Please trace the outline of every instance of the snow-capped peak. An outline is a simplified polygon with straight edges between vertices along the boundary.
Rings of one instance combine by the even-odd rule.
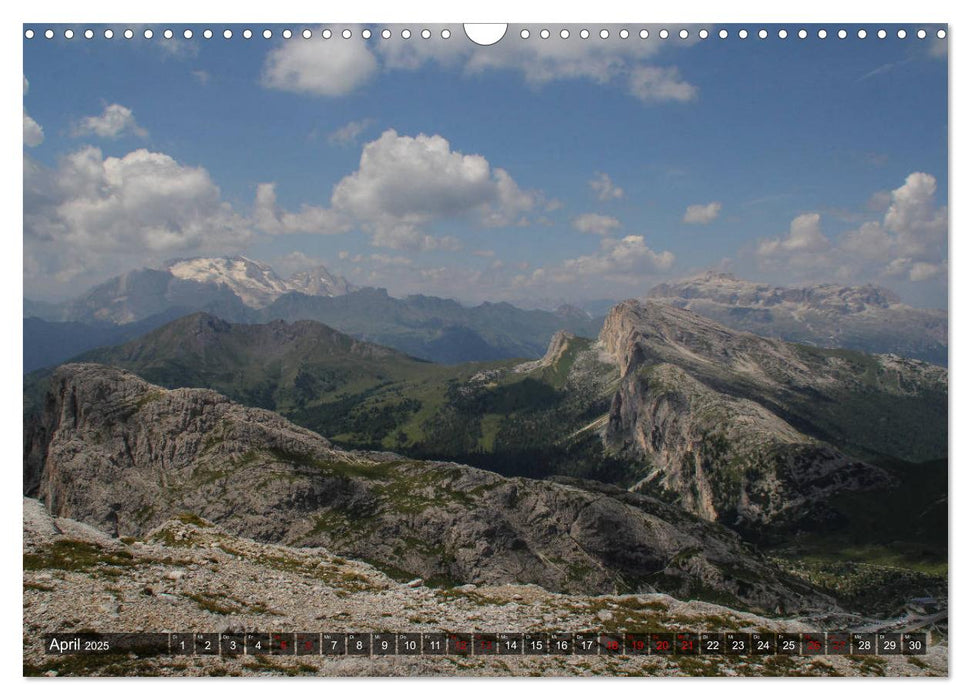
[[[296,292],[316,296],[335,296],[347,293],[352,288],[343,277],[333,275],[322,266],[293,275],[289,280],[282,279],[268,264],[241,256],[231,257],[205,257],[174,260],[167,264],[167,270],[177,278],[207,284],[223,284],[238,296],[243,303],[252,308],[263,308],[287,292]]]

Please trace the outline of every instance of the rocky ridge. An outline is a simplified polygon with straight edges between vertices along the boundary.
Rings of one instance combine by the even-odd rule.
[[[926,657],[716,657],[630,656],[416,657],[164,657],[104,656],[53,658],[44,654],[41,639],[45,633],[87,630],[110,632],[226,632],[315,631],[478,632],[586,631],[647,632],[693,630],[816,632],[821,626],[795,618],[771,619],[709,603],[680,601],[662,594],[588,596],[556,594],[531,585],[464,586],[445,590],[426,587],[421,581],[398,582],[365,563],[344,559],[323,548],[291,548],[238,537],[207,521],[186,515],[169,520],[136,539],[117,539],[75,520],[52,517],[40,501],[23,499],[24,675],[130,676],[137,675],[190,676],[241,675],[411,676],[422,675],[501,676],[518,675],[590,676],[594,675],[711,676],[947,676],[948,644],[935,639]]]
[[[677,495],[683,506],[704,517],[742,527],[789,526],[807,517],[823,517],[815,507],[839,491],[876,489],[888,486],[891,480],[883,470],[849,456],[829,443],[825,420],[852,431],[851,415],[835,417],[843,409],[840,397],[887,395],[888,414],[880,420],[911,420],[904,404],[918,395],[931,394],[942,408],[946,403],[946,370],[890,356],[876,357],[818,353],[781,341],[737,332],[696,314],[661,303],[629,301],[617,305],[607,317],[598,342],[619,367],[621,378],[602,436],[608,449],[643,457],[652,469],[639,486],[653,484]]]
[[[268,411],[243,407],[212,391],[192,389],[163,390],[126,372],[95,365],[64,365],[53,374],[42,420],[29,427],[25,441],[25,481],[56,516],[78,519],[113,535],[141,537],[177,513],[190,512],[215,522],[235,534],[263,541],[303,546],[323,546],[342,555],[363,558],[401,577],[417,577],[446,584],[532,583],[562,592],[662,591],[681,596],[700,596],[755,610],[784,611],[833,607],[833,600],[786,576],[756,553],[748,551],[736,534],[653,499],[614,487],[510,478],[452,463],[420,462],[389,453],[346,451]]]

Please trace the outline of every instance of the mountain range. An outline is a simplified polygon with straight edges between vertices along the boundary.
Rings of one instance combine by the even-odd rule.
[[[947,456],[947,370],[914,360],[798,345],[737,332],[691,312],[663,304],[631,300],[613,308],[596,340],[562,332],[555,335],[543,359],[527,362],[508,361],[446,366],[418,360],[395,350],[355,339],[316,322],[232,324],[204,313],[187,316],[123,345],[82,354],[77,360],[125,368],[161,386],[211,388],[245,404],[274,411],[351,449],[392,449],[414,457],[456,460],[512,476],[564,476],[594,479],[662,497],[706,519],[745,529],[785,528],[831,517],[825,505],[835,494],[892,488],[897,480],[879,465],[886,459],[916,463]],[[50,373],[40,371],[24,379],[27,413],[40,411]]]
[[[237,323],[315,320],[355,336],[393,347],[417,357],[442,363],[537,357],[542,354],[551,335],[562,327],[583,334],[596,334],[601,320],[565,303],[553,311],[524,310],[506,303],[485,303],[470,308],[453,300],[417,295],[397,299],[382,289],[356,287],[320,266],[283,279],[264,263],[240,257],[230,258],[200,258],[172,261],[162,269],[133,270],[100,284],[73,300],[58,305],[24,301],[24,372],[54,365],[86,350],[128,340],[186,314],[203,311]]]
[[[735,329],[784,340],[830,348],[847,348],[873,353],[892,353],[947,366],[948,323],[946,310],[915,308],[902,303],[899,297],[889,290],[869,284],[861,286],[826,284],[801,287],[782,287],[742,280],[728,273],[708,272],[690,279],[656,286],[647,293],[646,298],[693,311]]]

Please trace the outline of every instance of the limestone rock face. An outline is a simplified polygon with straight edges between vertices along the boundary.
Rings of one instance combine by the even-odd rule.
[[[165,390],[124,371],[96,365],[74,364],[60,367],[52,377],[43,416],[30,426],[25,441],[25,482],[55,517],[79,520],[115,536],[142,536],[178,514],[191,513],[216,523],[235,535],[293,546],[323,546],[336,553],[369,562],[406,581],[418,577],[432,584],[470,583],[483,584],[530,583],[561,592],[661,591],[680,596],[722,600],[749,609],[779,612],[834,606],[831,599],[789,578],[743,544],[735,533],[654,499],[613,487],[565,480],[559,483],[501,476],[457,464],[411,460],[389,453],[349,452],[269,411],[240,406],[213,391],[194,389]]]
[[[861,452],[876,452],[896,437],[914,434],[905,428],[923,404],[941,411],[946,404],[946,369],[893,356],[873,356],[823,351],[734,331],[693,313],[660,303],[628,301],[616,306],[607,317],[599,342],[620,368],[621,382],[613,398],[604,433],[605,446],[619,453],[638,456],[648,462],[651,470],[640,486],[652,484],[676,495],[682,506],[707,519],[717,520],[745,530],[785,527],[808,517],[824,517],[825,500],[840,491],[876,489],[890,485],[888,473],[835,447],[843,442]],[[871,433],[866,410],[873,410],[879,421],[897,423],[899,430],[887,431],[887,443]],[[946,439],[938,439],[928,450],[943,450]]]

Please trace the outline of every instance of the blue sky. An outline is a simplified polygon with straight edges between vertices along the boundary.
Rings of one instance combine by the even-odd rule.
[[[496,47],[474,47],[455,26],[448,41],[418,37],[422,25],[410,25],[412,39],[378,37],[322,38],[316,26],[311,39],[255,36],[245,41],[236,25],[233,38],[182,38],[183,26],[172,25],[176,39],[143,38],[123,39],[118,25],[113,39],[62,38],[24,40],[25,179],[24,284],[28,298],[63,299],[124,270],[189,255],[243,254],[269,262],[284,274],[319,262],[357,284],[381,285],[396,294],[421,292],[463,299],[590,299],[636,297],[658,282],[714,268],[773,283],[878,283],[918,306],[947,306],[947,43],[930,36],[879,39],[870,25],[867,38],[829,36],[779,39],[773,26],[767,39],[716,36],[660,39],[654,25],[644,41],[633,24],[629,38],[578,35],[581,25],[570,25],[571,38],[539,38],[539,25],[525,41],[514,26]]]

